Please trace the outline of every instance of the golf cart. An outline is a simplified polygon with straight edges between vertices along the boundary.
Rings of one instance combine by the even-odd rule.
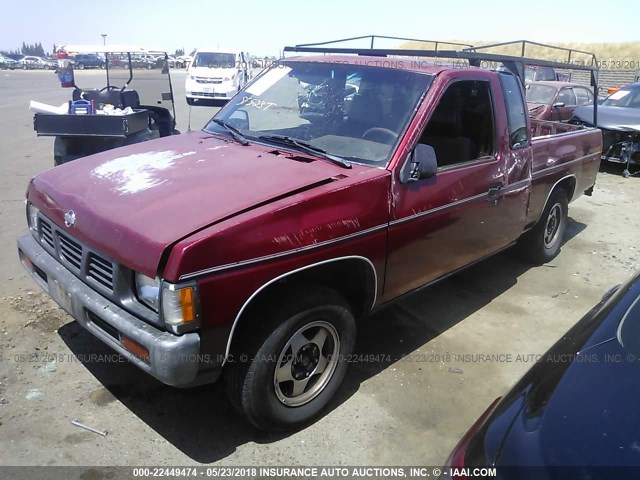
[[[82,157],[114,148],[179,133],[176,129],[173,95],[166,52],[138,47],[110,45],[106,46],[90,46],[66,45],[61,48],[58,58],[72,59],[75,55],[92,54],[104,61],[104,70],[74,70],[72,61],[62,60],[57,71],[62,87],[73,87],[72,100],[58,108],[37,103],[34,119],[34,128],[38,136],[54,136],[54,162],[56,166]]]

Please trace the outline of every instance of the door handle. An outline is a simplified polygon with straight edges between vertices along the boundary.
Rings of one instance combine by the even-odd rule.
[[[497,185],[499,186],[494,186],[489,188],[488,193],[488,200],[494,204],[492,205],[498,205],[499,201],[499,197],[498,196],[503,189],[503,186]]]

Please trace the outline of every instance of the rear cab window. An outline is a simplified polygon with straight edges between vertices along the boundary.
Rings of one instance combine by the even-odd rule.
[[[530,135],[527,125],[527,119],[528,115],[520,81],[516,76],[506,73],[499,73],[500,82],[503,90],[508,123],[510,148],[514,149],[526,147],[529,143]]]

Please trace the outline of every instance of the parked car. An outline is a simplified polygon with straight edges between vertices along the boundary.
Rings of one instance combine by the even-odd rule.
[[[454,473],[484,466],[497,467],[498,477],[505,480],[531,478],[543,480],[600,479],[636,479],[640,460],[638,453],[637,427],[640,417],[636,401],[640,393],[640,273],[636,275],[622,287],[610,290],[596,306],[547,351],[511,390],[492,404],[478,419],[455,448],[447,463],[453,473],[446,477],[454,480],[467,477]]]
[[[11,58],[1,55],[0,56],[0,68],[3,69],[8,69],[13,70],[17,68],[19,68],[19,62]]]
[[[224,379],[231,402],[255,425],[266,430],[291,429],[305,424],[320,415],[340,387],[356,337],[356,318],[514,244],[533,262],[547,262],[559,253],[567,220],[568,203],[593,190],[600,161],[601,137],[599,130],[563,125],[563,134],[532,138],[522,82],[515,74],[447,65],[429,66],[417,61],[396,69],[398,50],[389,50],[384,63],[379,56],[319,55],[284,59],[264,72],[216,114],[203,130],[103,152],[44,172],[30,182],[27,193],[28,231],[18,239],[19,255],[27,272],[70,314],[91,333],[163,383],[183,387]],[[300,94],[322,91],[324,108],[302,109]],[[354,95],[345,111],[345,95]]]
[[[40,57],[27,55],[23,55],[18,59],[19,67],[25,70],[41,69],[45,69],[47,70],[56,68],[56,65],[49,61],[47,61]]]
[[[554,68],[546,66],[526,65],[524,75],[525,73],[525,82],[528,83],[542,81],[555,81],[559,80],[558,76]]]
[[[77,69],[82,70],[86,68],[96,68],[105,69],[105,61],[104,57],[101,57],[96,54],[76,54],[71,58],[73,66]]]
[[[193,56],[195,55],[195,50],[188,55],[181,55],[176,57],[182,64],[184,68],[188,68],[190,64],[193,60]]]
[[[584,105],[591,105],[594,101],[594,96],[587,86],[573,83],[553,81],[542,81],[527,84],[526,95],[529,113],[531,117],[539,120],[560,121],[569,121],[573,116],[573,111],[577,106]]]
[[[168,55],[167,58],[168,64],[170,68],[183,68],[186,66],[185,65],[184,61],[174,55]]]
[[[236,94],[251,79],[251,70],[247,54],[244,52],[228,49],[204,48],[198,50],[188,68],[187,75],[185,82],[186,100],[189,105],[193,105],[197,102],[203,103],[208,100],[218,100],[227,101]]]
[[[598,107],[597,127],[603,131],[603,146],[602,159],[611,162],[625,164],[624,177],[630,176],[630,169],[632,165],[636,166],[640,164],[640,83],[633,83],[616,91],[604,99]],[[583,106],[575,109],[571,122],[575,124],[593,126],[593,106]]]

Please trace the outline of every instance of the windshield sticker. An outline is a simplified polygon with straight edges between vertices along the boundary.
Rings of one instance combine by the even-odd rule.
[[[629,90],[623,91],[625,90],[620,90],[610,95],[609,99],[614,100],[618,100],[624,97],[630,93],[630,91]]]
[[[293,70],[289,67],[285,67],[281,68],[274,68],[268,71],[254,81],[245,91],[250,94],[257,96],[261,95],[278,81],[287,75]]]
[[[193,151],[179,154],[173,151],[161,151],[135,154],[109,161],[99,166],[92,171],[93,175],[101,179],[108,180],[115,184],[115,190],[123,194],[140,192],[161,184],[167,180],[156,174],[169,168],[179,159],[197,153]]]
[[[242,106],[240,105],[245,105],[257,108],[257,109],[266,110],[270,107],[278,104],[273,102],[269,102],[255,98],[251,97],[244,96],[243,98],[237,105]]]

